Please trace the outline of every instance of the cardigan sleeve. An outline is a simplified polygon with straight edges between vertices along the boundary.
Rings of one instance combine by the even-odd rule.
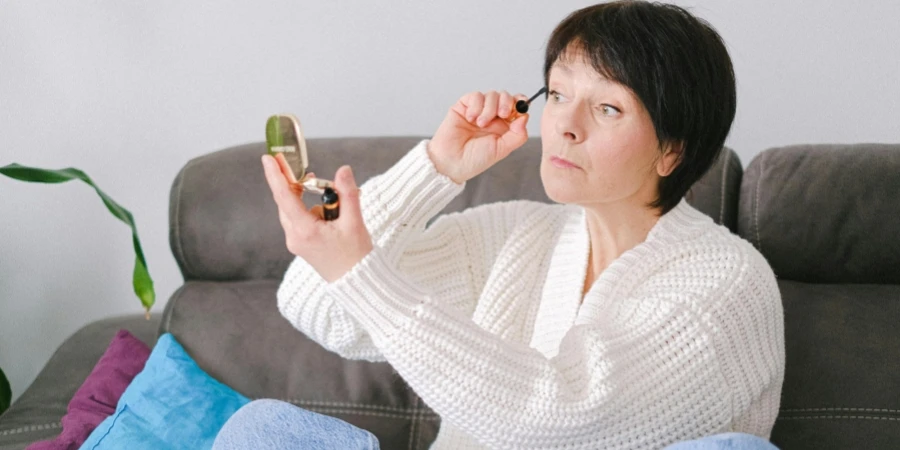
[[[702,304],[702,299],[675,301],[674,296],[661,294],[615,300],[623,308],[601,323],[575,324],[566,335],[556,356],[548,358],[524,344],[506,340],[485,330],[457,310],[437,301],[392,266],[382,251],[375,250],[344,276],[327,287],[350,314],[363,324],[388,361],[429,406],[455,426],[488,447],[499,448],[663,448],[673,437],[694,438],[728,429],[732,418],[732,397],[720,367],[713,340],[716,325],[703,310],[689,306]]]
[[[361,186],[361,207],[364,221],[373,239],[374,247],[382,249],[390,260],[406,275],[428,290],[430,294],[463,311],[473,312],[475,296],[484,277],[479,274],[473,275],[473,267],[490,266],[491,261],[485,255],[498,245],[473,237],[478,229],[485,228],[490,232],[476,235],[502,240],[504,232],[514,221],[514,209],[501,205],[487,205],[462,212],[443,215],[427,227],[427,223],[465,188],[436,171],[426,151],[427,140],[423,140],[388,171],[371,179]],[[346,358],[383,361],[383,357],[366,330],[324,289],[327,283],[305,260],[297,256],[289,265],[277,293],[279,310],[296,328],[324,347]]]

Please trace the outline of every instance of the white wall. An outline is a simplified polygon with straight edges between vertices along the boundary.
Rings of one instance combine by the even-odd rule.
[[[276,112],[296,112],[310,137],[376,135],[432,134],[455,99],[471,90],[503,89],[530,95],[541,86],[542,48],[553,27],[569,12],[594,2],[572,0],[509,2],[465,0],[370,2],[275,2],[241,1],[193,2],[0,1],[0,166],[13,162],[47,168],[80,167],[110,195],[134,213],[159,298],[156,313],[182,281],[168,246],[167,206],[170,183],[188,159],[227,146],[262,140],[265,118]],[[843,1],[679,1],[712,22],[728,42],[740,84],[738,114],[729,142],[746,165],[757,152],[774,145],[822,142],[899,142],[900,61],[897,57],[899,1],[881,0],[859,4]],[[133,256],[128,228],[110,216],[94,193],[84,184],[50,185],[27,184],[0,177],[0,366],[9,374],[15,397],[21,394],[55,349],[69,335],[92,320],[142,310],[130,287]],[[538,133],[538,120],[531,120],[530,132]],[[532,117],[539,118],[540,102]]]

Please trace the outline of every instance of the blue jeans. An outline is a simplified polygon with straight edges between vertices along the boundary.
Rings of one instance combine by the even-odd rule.
[[[663,450],[778,450],[778,448],[766,440],[751,434],[731,432],[718,434],[694,440],[678,442],[668,446]]]
[[[253,449],[266,450],[299,448],[312,450],[329,449],[379,449],[378,439],[370,432],[356,427],[339,419],[309,411],[282,401],[265,399],[253,401],[238,410],[224,425],[216,437],[212,450]],[[723,433],[694,440],[678,442],[669,446],[663,450],[779,450],[775,446],[763,439],[749,434],[739,433]]]
[[[213,444],[213,450],[278,449],[306,449],[310,450],[353,449],[376,450],[380,449],[378,440],[371,432],[361,429],[339,419],[309,411],[282,401],[267,399],[253,401],[242,407],[231,416],[218,433]]]

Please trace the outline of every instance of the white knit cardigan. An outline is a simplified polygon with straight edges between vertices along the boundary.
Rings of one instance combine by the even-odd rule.
[[[762,255],[752,246],[683,201],[657,221],[644,242],[625,252],[605,269],[582,298],[590,244],[583,208],[576,206],[523,201],[492,203],[441,216],[428,227],[427,222],[465,188],[436,171],[427,153],[425,139],[390,169],[362,185],[361,200],[364,219],[376,248],[341,279],[328,284],[300,257],[291,263],[277,292],[279,310],[295,327],[326,348],[347,358],[388,362],[443,420],[433,449],[501,448],[658,449],[672,443],[727,431],[746,432],[768,439],[778,411],[784,370],[783,310],[774,274]]]

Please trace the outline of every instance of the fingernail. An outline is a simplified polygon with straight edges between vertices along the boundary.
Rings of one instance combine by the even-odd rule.
[[[355,184],[355,179],[354,174],[352,168],[348,164],[347,169],[348,175],[347,173],[348,181],[349,181],[353,184]]]

